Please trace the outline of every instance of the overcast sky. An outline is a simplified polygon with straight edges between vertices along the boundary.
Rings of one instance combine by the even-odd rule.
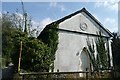
[[[31,16],[33,21],[32,21],[34,25],[39,25],[39,29],[43,29],[47,23],[48,24],[51,23],[53,21],[57,20],[61,18],[77,11],[83,8],[84,7],[94,16],[104,25],[104,27],[108,28],[111,32],[117,32],[118,28],[118,3],[113,1],[112,2],[108,2],[106,1],[104,2],[24,2],[24,6],[26,11],[28,12],[29,16]],[[21,3],[19,2],[3,2],[2,5],[2,11],[5,12],[15,13],[18,8],[18,10],[20,15],[22,14],[22,10]]]

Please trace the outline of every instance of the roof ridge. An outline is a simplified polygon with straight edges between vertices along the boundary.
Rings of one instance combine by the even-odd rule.
[[[79,10],[66,16],[62,18],[51,23],[45,26],[47,26],[55,23],[59,23],[58,24],[69,18],[70,18],[75,15],[87,9],[83,8]]]
[[[85,11],[84,12],[96,22],[100,27],[104,30],[112,37],[113,36],[111,32],[105,27],[104,26],[101,22],[97,20],[94,16],[85,9],[84,8]]]
[[[103,26],[91,13],[90,14],[84,6],[82,9],[68,15],[62,18],[51,23],[47,25],[46,26],[43,30],[46,29],[51,28],[49,26],[55,23],[59,24],[60,23],[66,20],[67,19],[71,18],[71,17],[76,15],[82,12],[84,12],[86,14],[93,20],[104,30],[112,37],[113,35],[112,34],[107,28],[103,27]]]

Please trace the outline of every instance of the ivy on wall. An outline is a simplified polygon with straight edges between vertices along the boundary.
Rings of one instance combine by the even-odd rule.
[[[101,36],[97,38],[96,42],[97,54],[98,52],[97,57],[97,63],[99,66],[97,67],[102,68],[107,68],[108,66],[108,62],[107,51],[105,47],[105,38],[101,37],[102,33],[101,32],[97,33]]]
[[[57,30],[59,26],[58,25],[57,23],[54,23],[48,26],[46,26],[46,27],[41,33],[39,37],[38,35],[38,39],[42,40],[45,44],[47,44],[50,49],[50,51],[51,55],[50,55],[52,63],[50,67],[52,69],[54,69],[54,66],[55,54],[58,47],[57,48],[58,44],[58,30]]]
[[[91,59],[90,57],[91,61],[91,62],[93,66],[93,70],[97,70],[97,66],[95,56],[95,46],[93,41],[92,39],[92,44],[89,39],[88,37],[87,42],[87,44],[90,54]]]
[[[108,68],[108,62],[107,51],[105,47],[105,40],[102,36],[101,38],[102,34],[100,31],[99,33],[96,33],[100,36],[96,39],[96,41],[95,45],[96,43],[97,55],[95,59],[95,46],[93,42],[93,41],[92,39],[92,44],[89,39],[88,37],[87,41],[87,45],[90,53],[91,61],[91,62],[93,66],[93,70],[99,70],[101,68],[105,69]]]

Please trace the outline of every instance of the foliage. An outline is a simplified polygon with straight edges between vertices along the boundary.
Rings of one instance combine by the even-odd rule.
[[[100,36],[96,39],[96,43],[97,55],[95,59],[95,46],[93,42],[93,41],[92,39],[92,44],[89,39],[88,37],[87,43],[90,54],[91,60],[93,66],[93,70],[99,70],[101,68],[105,69],[108,68],[108,62],[107,51],[105,47],[105,38],[101,37],[102,34],[101,33],[100,31],[98,35]]]
[[[113,33],[112,44],[111,43],[112,47],[112,52],[113,58],[113,62],[115,69],[120,70],[120,67],[119,69],[120,65],[120,59],[119,61],[120,57],[120,38],[118,34],[117,33]]]
[[[18,65],[19,54],[20,52],[20,42],[22,41],[22,48],[21,68],[27,71],[36,71],[34,72],[43,71],[49,71],[50,68],[53,67],[54,56],[53,52],[54,54],[57,48],[56,47],[57,41],[56,44],[54,44],[54,41],[56,41],[57,37],[56,39],[56,34],[52,34],[52,32],[54,33],[57,31],[48,31],[50,32],[49,36],[50,40],[49,39],[49,44],[45,44],[41,41],[31,35],[32,34],[35,32],[33,31],[31,31],[32,24],[28,18],[26,16],[26,26],[24,26],[25,24],[24,19],[17,17],[18,16],[14,14],[10,15],[8,12],[7,14],[3,14],[4,18],[3,16],[2,28],[3,27],[2,33],[3,39],[2,45],[3,44],[3,57],[6,59],[4,56],[8,56],[9,59],[11,59],[7,61],[10,62],[11,60],[14,65],[16,69]],[[29,34],[30,32],[31,34]]]
[[[25,36],[26,34],[22,32],[17,32],[15,36],[11,36],[13,37],[13,41],[15,41],[14,44],[14,49],[13,47],[14,53],[13,51],[11,58],[12,56],[12,60],[15,65],[16,68],[18,64],[19,55],[20,47],[20,41],[22,41],[23,45],[22,43],[22,48],[21,63],[21,68],[28,71],[37,71],[35,72],[49,70],[49,66],[51,63],[51,59],[49,49],[44,43],[37,39],[32,37],[27,37]]]
[[[100,31],[99,33],[100,37],[97,38],[96,42],[97,54],[98,52],[97,56],[97,60],[98,68],[107,68],[108,66],[108,62],[107,51],[105,47],[105,39],[102,37],[100,36],[102,35]]]
[[[10,14],[9,12],[5,13],[2,14],[2,23],[6,23],[7,26],[9,24],[8,28],[9,26],[10,28],[10,26],[16,29],[17,30],[24,32],[27,34],[28,34],[29,37],[34,37],[32,36],[36,37],[38,35],[37,31],[38,32],[35,27],[39,27],[34,25],[33,27],[32,19],[33,18],[29,17],[27,13],[22,14],[24,15],[20,14],[17,10],[16,13],[14,13]]]
[[[3,66],[2,65],[2,16],[0,14],[0,70]]]
[[[57,51],[58,39],[58,33],[57,28],[58,30],[58,24],[54,23],[52,24],[51,25],[46,27],[43,31],[38,38],[39,39],[41,40],[48,45],[49,48],[50,46],[50,51],[52,59],[52,63],[53,62],[51,65],[51,69],[53,69],[54,65],[53,64],[54,64],[56,49]]]
[[[13,27],[13,23],[11,22],[9,17],[11,16],[8,16],[8,12],[7,14],[4,14],[2,20],[2,48],[3,46],[2,51],[2,57],[4,61],[3,65],[4,64],[3,66],[8,66],[8,64],[9,64],[11,60],[10,55],[11,55],[13,46],[11,40],[11,35],[14,35],[15,31],[16,33],[16,29],[17,28]]]
[[[92,39],[92,44],[89,39],[89,37],[87,41],[88,48],[90,52],[91,61],[93,66],[93,70],[97,70],[97,66],[95,56],[95,47]]]

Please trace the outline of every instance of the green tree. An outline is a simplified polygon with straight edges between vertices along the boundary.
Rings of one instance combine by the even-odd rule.
[[[2,65],[2,16],[0,14],[0,70],[3,66]]]
[[[114,67],[114,68],[120,71],[120,67],[119,69],[120,65],[120,59],[119,61],[120,57],[120,38],[118,34],[117,33],[113,33],[112,44],[111,43],[112,47],[113,63]]]
[[[9,64],[11,60],[10,56],[12,52],[12,50],[11,50],[13,46],[11,40],[12,39],[11,36],[12,34],[13,36],[16,30],[14,26],[13,28],[13,24],[10,20],[10,15],[9,17],[7,12],[7,14],[3,14],[2,23],[2,52],[3,62],[3,66],[6,65],[4,66],[8,66],[8,64]]]
[[[19,52],[20,50],[20,44],[21,40],[23,42],[22,46],[23,46],[21,62],[21,68],[27,71],[49,71],[50,67],[51,69],[51,64],[53,64],[54,56],[52,53],[54,50],[56,46],[52,45],[52,46],[54,47],[50,47],[48,44],[44,44],[44,43],[31,35],[34,33],[28,30],[32,27],[31,20],[30,20],[26,17],[26,26],[23,26],[23,24],[25,24],[25,22],[15,14],[10,15],[12,14],[6,13],[8,14],[3,14],[4,18],[3,16],[2,28],[3,27],[2,33],[3,39],[2,45],[3,43],[3,56],[9,56],[7,57],[11,59],[7,61],[12,61],[16,69],[18,65]],[[53,45],[53,43],[52,39],[51,42]],[[51,35],[51,39],[52,38],[53,35]],[[24,23],[22,23],[23,21]],[[29,34],[30,33],[32,34]],[[6,57],[5,58],[6,60]]]
[[[49,69],[49,67],[51,63],[50,51],[48,50],[50,50],[49,47],[39,40],[33,37],[26,37],[26,34],[22,32],[17,32],[15,36],[11,36],[13,37],[13,41],[16,41],[12,44],[14,45],[13,50],[14,51],[11,56],[13,62],[16,68],[17,68],[18,64],[19,55],[20,47],[20,42],[21,40],[23,44],[21,45],[23,46],[21,58],[21,69],[23,69],[27,71],[36,71],[34,72],[43,71],[48,71]]]

